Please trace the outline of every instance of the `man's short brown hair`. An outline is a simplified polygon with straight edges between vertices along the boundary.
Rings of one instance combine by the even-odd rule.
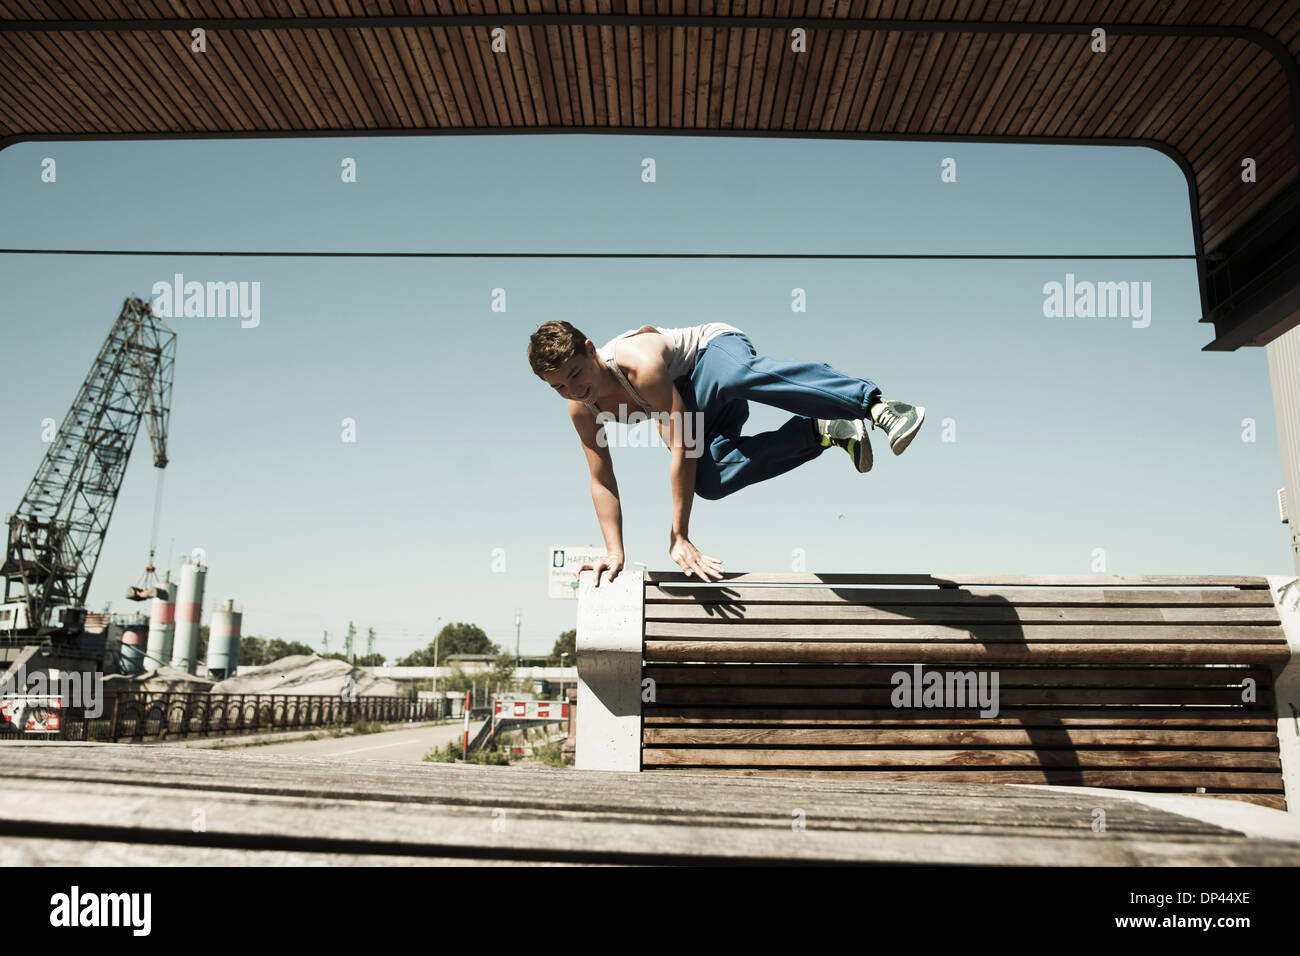
[[[550,321],[541,325],[530,338],[528,348],[528,359],[535,374],[542,377],[559,369],[574,356],[584,351],[586,336],[567,321]]]

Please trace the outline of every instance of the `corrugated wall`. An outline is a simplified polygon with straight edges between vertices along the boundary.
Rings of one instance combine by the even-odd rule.
[[[1289,525],[1283,526],[1289,533],[1295,570],[1300,574],[1300,326],[1296,326],[1266,346],[1274,400],[1286,493]]]

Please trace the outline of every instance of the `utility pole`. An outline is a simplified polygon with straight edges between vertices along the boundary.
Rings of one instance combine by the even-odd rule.
[[[436,669],[439,665],[439,654],[440,628],[438,627],[442,617],[437,617],[435,624],[435,660],[434,664],[435,670],[434,684],[433,688],[436,692],[438,688],[437,682],[438,680]]]
[[[376,636],[373,628],[368,628],[367,645],[367,656],[368,658],[373,656],[375,652],[375,644]]]
[[[344,653],[349,663],[355,663],[354,646],[354,641],[356,630],[353,622],[349,621],[348,629],[345,636],[344,647]]]
[[[515,612],[516,640],[516,668],[521,667],[520,648],[520,637],[521,609],[516,607]]]
[[[323,649],[322,656],[327,658],[329,653],[328,636],[328,631],[323,631]]]

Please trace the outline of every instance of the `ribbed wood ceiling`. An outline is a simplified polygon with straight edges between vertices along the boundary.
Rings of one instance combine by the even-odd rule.
[[[525,0],[204,0],[197,2],[98,0],[6,0],[0,12],[0,139],[56,135],[540,129],[681,130],[1163,144],[1194,172],[1203,248],[1210,252],[1300,175],[1293,77],[1300,44],[1296,2],[995,2],[984,0],[854,0],[836,3],[769,0],[748,3]],[[189,28],[207,28],[207,53],[191,53]],[[1106,28],[1108,52],[1093,53],[1088,28]],[[791,52],[790,29],[807,28],[807,53]],[[1241,161],[1255,158],[1258,182],[1242,183]],[[490,51],[492,27],[504,29],[507,53]],[[1180,27],[1183,35],[1143,35],[1135,30]],[[330,28],[311,18],[347,18],[340,27]],[[484,17],[450,25],[437,17]],[[524,22],[545,14],[558,22]]]

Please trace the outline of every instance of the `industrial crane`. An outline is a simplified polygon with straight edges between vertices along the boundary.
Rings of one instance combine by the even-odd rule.
[[[177,333],[154,315],[145,300],[128,298],[15,513],[9,516],[7,547],[0,575],[4,580],[4,600],[0,607],[0,642],[8,643],[76,636],[84,627],[88,591],[141,420],[147,423],[156,469],[167,467],[166,444]]]

